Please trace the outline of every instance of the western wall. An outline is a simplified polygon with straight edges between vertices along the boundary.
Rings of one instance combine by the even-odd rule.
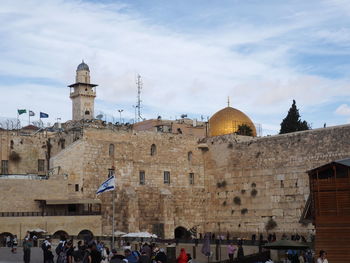
[[[91,221],[91,216],[77,216],[76,221],[97,235],[111,233],[112,193],[106,193],[96,197],[95,192],[99,185],[107,178],[109,170],[114,167],[117,180],[115,225],[117,230],[126,232],[139,231],[150,231],[166,238],[173,238],[175,229],[180,226],[188,229],[196,227],[198,233],[211,232],[219,234],[251,238],[251,234],[267,234],[265,227],[268,220],[273,219],[278,225],[268,233],[287,234],[297,233],[306,235],[313,225],[299,223],[309,193],[307,171],[330,161],[347,158],[350,152],[349,138],[350,125],[339,126],[281,135],[258,137],[239,136],[233,134],[207,138],[178,134],[145,131],[136,132],[131,129],[113,129],[106,127],[88,125],[80,129],[76,128],[49,134],[40,133],[27,136],[2,131],[1,144],[2,160],[7,159],[11,151],[17,151],[21,157],[17,162],[9,161],[9,170],[14,174],[29,174],[37,172],[38,159],[49,157],[49,170],[51,174],[48,179],[37,180],[23,179],[1,179],[1,200],[11,197],[11,202],[1,202],[0,212],[37,212],[41,210],[38,199],[101,199],[101,222],[99,227]],[[44,221],[51,222],[56,220],[57,228],[71,234],[77,234],[77,229],[84,229],[73,224],[74,228],[67,226],[68,217],[55,217],[28,217],[20,219],[33,227],[37,221],[37,227],[42,228]],[[19,226],[14,227],[14,217],[1,216],[1,232],[19,231]],[[164,171],[170,171],[170,183],[164,183]],[[145,172],[144,184],[140,184],[140,171]],[[189,173],[194,173],[194,183],[190,184]],[[156,152],[151,154],[151,145],[156,145]]]

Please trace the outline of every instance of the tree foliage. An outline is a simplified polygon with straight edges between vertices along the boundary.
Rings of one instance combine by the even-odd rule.
[[[241,124],[240,126],[239,124],[236,134],[241,135],[249,136],[253,136],[253,131],[251,127],[245,124]]]
[[[296,102],[293,99],[293,103],[289,110],[287,115],[283,120],[281,124],[280,134],[282,134],[299,131],[308,130],[310,129],[310,125],[305,121],[301,121],[299,111],[296,106]]]

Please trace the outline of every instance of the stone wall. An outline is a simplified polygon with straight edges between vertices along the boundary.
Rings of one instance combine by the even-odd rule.
[[[101,236],[101,216],[54,216],[42,217],[38,216],[28,217],[0,217],[0,234],[6,232],[17,235],[17,237],[21,239],[25,237],[26,231],[39,228],[47,231],[47,234],[53,234],[57,231],[64,231],[70,235],[78,235],[80,231],[87,229],[91,231],[95,236]]]
[[[271,218],[277,223],[277,227],[269,232],[284,233],[299,233],[306,234],[312,225],[304,226],[298,222],[309,194],[309,185],[306,171],[334,160],[348,158],[350,154],[350,125],[340,126],[268,137],[254,138],[248,141],[241,142],[234,136],[230,135],[210,138],[207,140],[208,150],[203,152],[205,169],[205,175],[207,179],[206,185],[210,202],[210,210],[206,218],[206,230],[224,233],[229,232],[235,235],[247,235],[249,238],[251,234],[266,233],[265,228],[267,221]],[[241,204],[235,204],[234,197],[240,198]]]
[[[0,131],[0,160],[8,160],[8,174],[41,174],[45,175],[47,170],[47,157],[46,159],[47,151],[47,135],[43,133],[33,136],[23,136],[19,135],[14,131]],[[44,171],[40,172],[38,170],[38,160],[40,159],[45,160]],[[14,152],[18,154],[19,160],[16,161],[11,159],[11,153],[15,153]]]
[[[69,184],[81,183],[83,187],[82,197],[94,198],[98,186],[108,177],[108,169],[114,166],[117,182],[116,213],[116,229],[129,232],[142,230],[152,232],[156,224],[163,224],[166,237],[173,237],[175,227],[179,224],[189,227],[196,225],[202,225],[204,211],[202,208],[204,200],[204,171],[202,161],[202,153],[197,148],[197,137],[161,133],[146,132],[116,131],[109,129],[84,129],[83,138],[69,146],[51,159],[51,165],[63,167],[61,171],[68,174]],[[107,234],[111,233],[111,220],[112,210],[111,193],[106,193],[99,196],[102,201],[103,225],[103,232]],[[170,171],[170,184],[164,184],[164,171]],[[140,185],[139,176],[140,171],[145,171],[145,185]],[[189,173],[194,173],[195,179],[195,184],[190,186]],[[151,144],[156,145],[156,154],[151,156]],[[110,154],[110,145],[114,146],[114,152]],[[188,159],[188,152],[192,152],[191,160]]]
[[[0,203],[0,212],[42,212],[39,206],[39,202],[34,200],[51,199],[67,199],[68,193],[67,181],[63,177],[61,178],[45,180],[25,179],[0,179],[0,200],[2,200]]]

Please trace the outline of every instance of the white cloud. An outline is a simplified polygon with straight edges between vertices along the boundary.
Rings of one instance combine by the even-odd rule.
[[[335,111],[335,113],[339,115],[350,116],[350,106],[347,105],[347,104],[343,104],[339,106]]]
[[[125,107],[125,116],[133,117],[132,105],[136,102],[136,90],[135,77],[138,72],[142,75],[144,84],[142,95],[143,104],[148,110],[147,118],[154,117],[159,114],[163,116],[178,116],[182,113],[197,113],[201,115],[208,116],[225,106],[226,97],[231,95],[232,105],[254,117],[255,114],[275,115],[284,112],[294,97],[300,104],[308,106],[331,100],[335,96],[350,96],[350,90],[346,80],[336,80],[304,73],[291,63],[292,50],[300,48],[305,36],[290,38],[296,31],[322,24],[323,19],[329,19],[329,11],[326,18],[322,16],[310,16],[311,10],[290,17],[283,23],[266,26],[239,23],[224,25],[216,32],[208,30],[203,33],[181,33],[150,22],[139,14],[129,10],[127,5],[117,4],[101,4],[89,2],[54,0],[45,2],[37,0],[19,1],[7,0],[2,3],[0,14],[0,36],[2,40],[0,44],[0,74],[14,79],[21,78],[43,78],[51,80],[56,84],[40,85],[15,83],[10,86],[0,83],[0,111],[2,115],[11,116],[21,104],[26,107],[49,112],[51,116],[70,118],[70,107],[69,92],[66,86],[74,81],[75,68],[82,58],[89,64],[93,82],[98,84],[97,94],[100,101],[96,110],[113,114],[116,108]],[[250,45],[259,48],[247,53],[242,52],[236,47]],[[326,30],[313,35],[320,38],[329,37]],[[278,123],[268,125],[269,128],[278,127]],[[103,102],[112,106],[103,106]]]

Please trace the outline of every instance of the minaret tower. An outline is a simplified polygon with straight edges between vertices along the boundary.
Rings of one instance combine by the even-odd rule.
[[[76,72],[76,83],[69,85],[70,89],[70,97],[72,100],[72,120],[77,121],[84,119],[94,119],[94,100],[96,96],[96,84],[90,84],[90,71],[88,65],[83,62],[78,65]]]

